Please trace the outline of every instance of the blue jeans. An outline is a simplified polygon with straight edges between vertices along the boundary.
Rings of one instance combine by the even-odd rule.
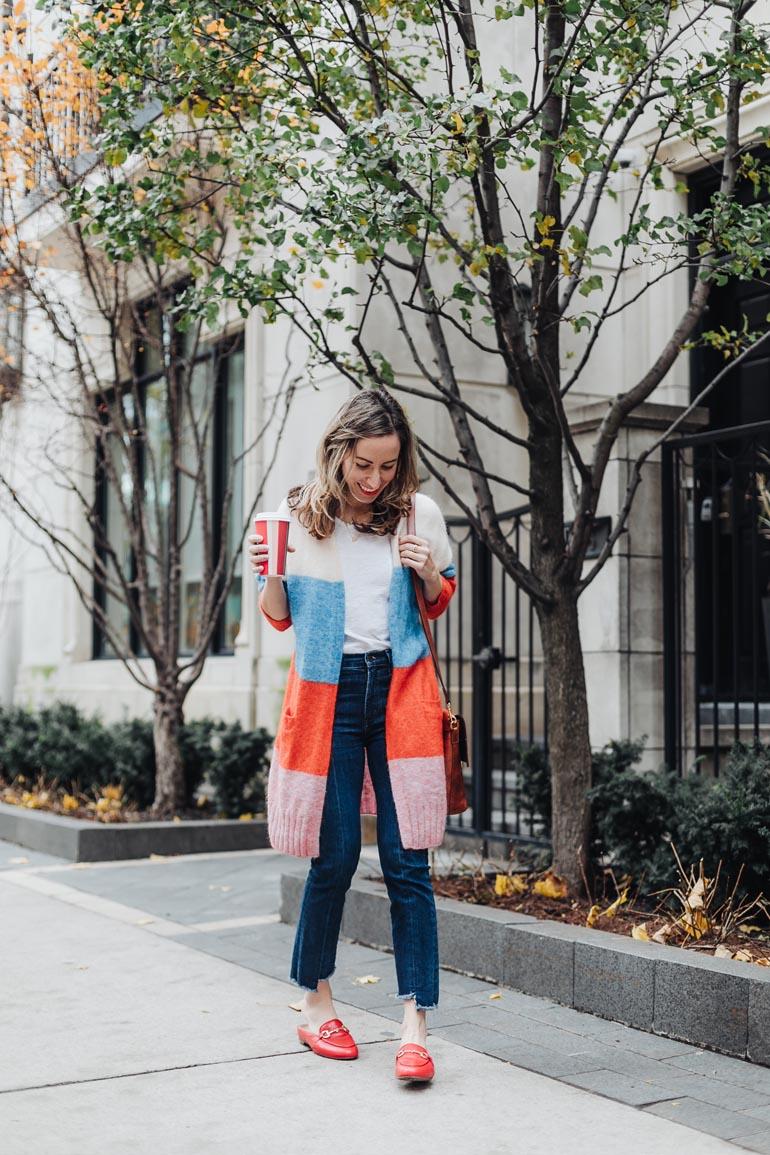
[[[392,670],[390,650],[385,650],[343,656],[336,703],[331,754],[320,834],[319,855],[311,860],[295,939],[290,980],[306,990],[317,990],[318,981],[328,979],[333,973],[345,897],[359,862],[361,843],[360,807],[366,754],[377,804],[377,837],[381,865],[390,900],[393,944],[400,999],[415,999],[418,1010],[432,1010],[438,1003],[438,948],[435,903],[430,878],[427,850],[407,850],[402,845],[389,777],[385,741],[385,711]]]

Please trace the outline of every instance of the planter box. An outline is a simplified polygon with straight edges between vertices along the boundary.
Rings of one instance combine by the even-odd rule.
[[[266,820],[207,820],[116,823],[99,823],[0,803],[0,839],[76,862],[121,860],[147,857],[151,854],[172,855],[256,849],[269,847]]]
[[[526,915],[440,898],[436,899],[441,965],[648,1032],[770,1066],[770,968],[700,955],[692,951],[640,941],[607,932],[535,919]],[[389,899],[382,883],[355,880],[346,900],[341,933],[372,947],[391,949]],[[284,874],[281,881],[281,917],[284,922],[296,923],[305,879]]]

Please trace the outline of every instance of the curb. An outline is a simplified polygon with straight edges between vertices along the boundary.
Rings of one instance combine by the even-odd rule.
[[[99,823],[0,803],[0,839],[75,862],[106,861],[143,858],[153,854],[173,855],[261,849],[269,847],[266,820],[220,820],[164,821],[136,823]]]
[[[770,1067],[770,968],[698,955],[680,948],[642,942],[603,931],[538,920],[531,916],[436,897],[441,965],[535,996],[635,1028]],[[384,884],[356,879],[346,897],[341,934],[370,947],[392,949],[389,901]],[[281,879],[281,921],[297,922],[304,883],[304,877],[284,874]]]

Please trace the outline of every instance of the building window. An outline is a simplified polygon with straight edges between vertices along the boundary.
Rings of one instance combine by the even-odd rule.
[[[97,549],[110,583],[118,577],[109,555],[112,550],[129,582],[136,578],[136,558],[132,549],[130,527],[137,508],[133,499],[136,476],[143,492],[146,527],[154,539],[144,552],[155,591],[165,575],[164,559],[168,558],[169,508],[173,467],[179,495],[176,535],[181,561],[179,654],[191,654],[198,643],[207,553],[214,569],[223,546],[226,561],[238,550],[243,526],[243,466],[244,356],[242,334],[199,346],[193,357],[187,334],[180,334],[173,351],[166,318],[156,309],[141,314],[144,339],[136,341],[134,386],[123,395],[121,424],[109,417],[114,400],[107,398],[104,408],[110,427],[105,446],[97,454]],[[138,631],[126,603],[97,583],[96,599],[115,633],[134,654],[145,654]],[[209,648],[218,655],[232,653],[241,618],[242,579],[239,573],[230,587]],[[174,359],[189,385],[184,404],[178,460],[172,464],[166,400],[170,368]],[[115,650],[104,630],[94,623],[94,657],[116,657]],[[134,419],[134,397],[138,400],[142,420]],[[226,541],[221,532],[227,505]],[[131,437],[139,437],[138,449],[128,444]]]

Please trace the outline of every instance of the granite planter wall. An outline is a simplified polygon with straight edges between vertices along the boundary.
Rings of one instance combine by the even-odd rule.
[[[205,820],[120,823],[98,823],[0,803],[0,838],[22,846],[77,862],[121,860],[146,857],[151,854],[169,855],[259,849],[269,846],[266,820]]]

